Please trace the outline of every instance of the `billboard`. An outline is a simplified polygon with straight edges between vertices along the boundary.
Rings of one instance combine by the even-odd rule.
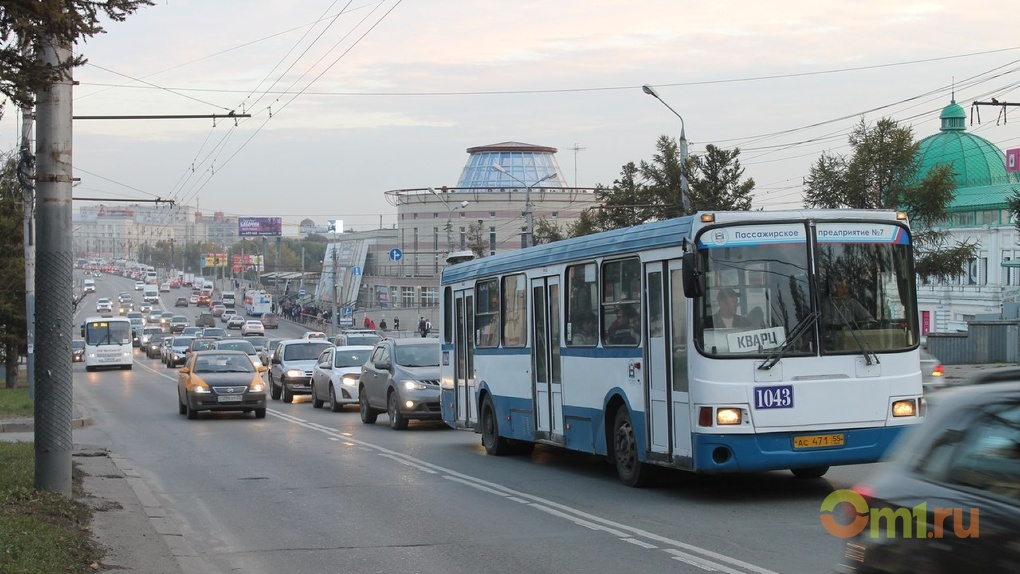
[[[249,236],[280,236],[282,233],[282,218],[278,217],[238,217],[238,235],[242,237]]]
[[[1006,151],[1006,172],[1020,172],[1020,148],[1016,148],[1014,149],[1010,149]]]

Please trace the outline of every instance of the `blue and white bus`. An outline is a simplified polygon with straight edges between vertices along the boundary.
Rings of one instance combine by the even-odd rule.
[[[132,326],[130,320],[126,317],[97,317],[87,317],[82,327],[82,335],[85,341],[84,360],[86,371],[93,371],[99,368],[117,368],[131,370],[133,363]]]
[[[704,213],[561,241],[448,266],[441,279],[442,415],[449,426],[477,431],[488,454],[526,452],[537,442],[608,457],[627,486],[646,483],[651,464],[707,474],[788,469],[799,477],[820,477],[830,466],[875,462],[904,428],[922,421],[925,412],[919,363],[919,334],[911,237],[905,214],[863,210]]]

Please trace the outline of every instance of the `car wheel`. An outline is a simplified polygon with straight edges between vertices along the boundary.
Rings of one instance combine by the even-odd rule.
[[[335,413],[343,410],[343,406],[336,401],[335,391],[331,383],[329,391],[329,402],[330,410]]]
[[[399,406],[399,398],[396,391],[391,391],[388,396],[387,403],[387,413],[389,417],[390,427],[395,430],[403,430],[407,428],[408,424],[408,420],[400,413]]]
[[[613,424],[613,458],[620,479],[626,486],[639,487],[646,485],[651,477],[651,468],[639,460],[639,453],[635,430],[626,405],[621,405],[618,410]]]
[[[292,392],[287,386],[285,382],[281,382],[281,397],[284,403],[293,403],[294,397]]]
[[[197,419],[198,411],[192,408],[190,404],[190,400],[185,393],[186,409],[186,414],[188,419],[193,420]]]
[[[488,454],[496,456],[502,456],[510,453],[510,441],[503,437],[499,436],[498,427],[498,420],[490,397],[487,394],[482,403],[481,410],[481,422],[482,434],[481,441],[483,446]]]
[[[184,403],[181,398],[180,392],[178,392],[178,399],[179,413],[180,415],[184,415],[187,413],[187,409],[185,404]]]
[[[254,409],[255,417],[257,419],[264,419],[266,416],[266,409],[264,408]]]
[[[275,400],[279,400],[281,394],[279,389],[275,383],[275,381],[270,374],[270,393],[271,399]]]
[[[375,424],[378,415],[378,412],[373,409],[369,406],[367,396],[363,387],[359,389],[359,409],[362,422],[366,424]]]
[[[95,371],[95,367],[93,366],[86,366],[85,369],[87,372],[91,372]]]
[[[795,477],[802,479],[813,479],[822,477],[829,470],[829,466],[816,466],[818,467],[796,468],[791,470]]]
[[[312,389],[312,406],[317,409],[322,408],[325,402],[318,398],[318,393],[317,393],[314,380],[311,385]]]

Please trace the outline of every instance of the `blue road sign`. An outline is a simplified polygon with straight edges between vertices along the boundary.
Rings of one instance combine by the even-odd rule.
[[[304,296],[307,294],[305,289],[300,289],[299,292],[299,296]]]
[[[400,261],[402,258],[402,250],[398,248],[394,248],[389,251],[389,256],[390,260],[395,261]]]
[[[360,267],[356,266],[352,268],[352,274],[355,276],[360,276],[362,271]]]
[[[352,307],[344,307],[343,309],[343,313],[346,315],[350,315],[353,314],[354,311]]]

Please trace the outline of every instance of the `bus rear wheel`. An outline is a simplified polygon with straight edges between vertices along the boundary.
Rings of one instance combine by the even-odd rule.
[[[649,483],[651,476],[651,468],[639,460],[639,449],[633,424],[626,405],[621,405],[618,410],[613,424],[613,459],[620,479],[626,486],[635,487],[642,487]]]
[[[829,466],[816,466],[818,467],[797,468],[791,469],[791,471],[795,477],[802,479],[813,479],[822,477],[829,470]]]
[[[485,396],[480,409],[481,415],[480,419],[482,435],[481,440],[483,446],[488,454],[496,456],[501,456],[510,454],[511,446],[509,439],[499,436],[498,422],[493,404],[489,396]]]

